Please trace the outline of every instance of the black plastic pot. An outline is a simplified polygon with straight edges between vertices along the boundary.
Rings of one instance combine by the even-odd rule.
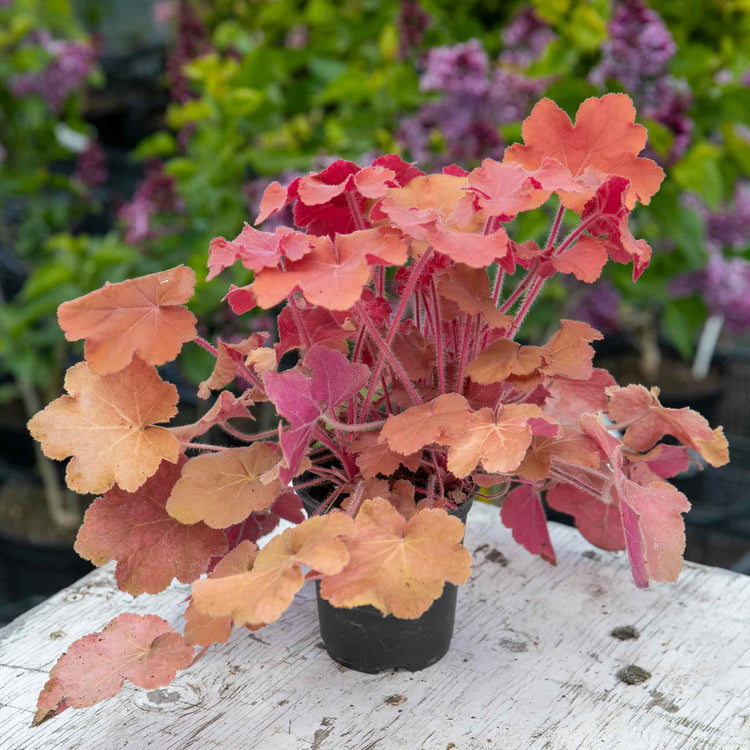
[[[320,587],[317,583],[318,612],[321,637],[331,658],[343,666],[361,672],[373,674],[391,670],[419,671],[439,661],[449,650],[454,628],[457,593],[457,586],[446,582],[442,594],[423,615],[413,620],[397,618],[391,615],[384,616],[374,607],[369,605],[352,608],[336,608],[320,596]],[[308,514],[315,513],[320,503],[305,490],[296,490]],[[465,522],[474,498],[469,498],[460,506],[448,512]]]

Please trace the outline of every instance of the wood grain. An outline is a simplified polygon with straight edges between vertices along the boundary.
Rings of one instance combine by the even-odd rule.
[[[119,612],[155,613],[179,625],[188,587],[179,585],[158,596],[131,597],[115,589],[111,565],[96,571],[0,631],[0,747],[4,750],[106,750],[154,748],[161,750],[410,750],[498,748],[509,749],[738,749],[750,747],[750,603],[750,577],[687,563],[678,585],[658,585],[641,592],[634,587],[624,555],[596,551],[568,527],[551,525],[559,565],[555,569],[519,548],[500,524],[495,508],[479,505],[470,514],[466,541],[474,556],[472,580],[460,590],[454,647],[440,663],[422,672],[363,675],[336,666],[319,646],[313,587],[306,588],[282,620],[253,635],[238,629],[227,644],[213,649],[169,687],[148,692],[127,686],[118,697],[90,709],[68,711],[35,729],[29,728],[37,695],[56,659],[75,638],[100,629]],[[636,664],[652,676],[638,684],[627,684],[616,677],[619,669]],[[613,628],[634,626],[640,637],[622,640],[611,635]]]

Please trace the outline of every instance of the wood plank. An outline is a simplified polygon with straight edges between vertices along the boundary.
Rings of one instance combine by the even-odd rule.
[[[568,527],[551,525],[559,564],[555,569],[517,546],[499,522],[496,509],[480,505],[472,509],[466,539],[475,559],[471,581],[460,590],[457,626],[452,649],[440,663],[420,673],[365,675],[337,667],[319,646],[313,587],[306,588],[282,620],[253,635],[238,629],[227,645],[216,647],[168,688],[147,692],[127,686],[118,697],[90,709],[68,711],[35,729],[29,728],[36,697],[57,657],[78,637],[99,630],[120,611],[159,614],[178,626],[188,587],[177,585],[162,595],[133,598],[114,588],[111,565],[96,571],[0,631],[0,747],[9,750],[87,749],[240,750],[377,750],[455,747],[459,750],[482,748],[594,748],[718,748],[732,750],[750,747],[750,644],[748,640],[750,577],[687,563],[678,585],[657,585],[643,592],[634,588],[624,555],[596,551]],[[642,684],[628,685],[617,679],[618,670],[634,663],[652,674]],[[630,625],[641,633],[636,640],[619,640],[609,635],[615,627]]]

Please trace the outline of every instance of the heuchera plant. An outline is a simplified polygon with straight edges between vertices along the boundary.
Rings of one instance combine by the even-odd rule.
[[[628,213],[656,193],[664,173],[654,162],[638,156],[647,138],[627,95],[611,94],[583,102],[574,123],[550,100],[541,100],[523,126],[524,143],[507,148],[502,162],[487,160],[470,174],[454,166],[429,176],[392,154],[363,167],[342,159],[321,172],[267,188],[256,225],[291,203],[297,228],[280,227],[270,234],[246,225],[237,238],[210,243],[209,279],[238,261],[256,274],[250,286],[229,289],[228,300],[236,314],[286,303],[278,317],[279,344],[268,346],[265,334],[215,346],[196,337],[195,318],[185,307],[193,291],[194,273],[185,266],[108,286],[59,307],[59,321],[69,340],[85,339],[85,360],[68,370],[65,394],[31,419],[29,428],[52,459],[70,458],[66,481],[76,492],[103,493],[88,510],[75,549],[98,565],[115,559],[118,587],[134,595],[163,591],[174,580],[193,584],[182,635],[157,616],[119,615],[100,632],[75,642],[54,667],[39,699],[36,724],[71,706],[86,707],[115,694],[126,679],[148,690],[168,683],[194,660],[194,648],[228,641],[232,625],[257,629],[279,618],[307,579],[320,580],[321,595],[337,607],[371,606],[401,618],[417,618],[441,594],[445,581],[462,584],[469,575],[470,554],[461,544],[464,525],[448,513],[479,487],[502,502],[501,520],[526,549],[555,564],[543,503],[573,516],[582,535],[601,549],[626,550],[636,585],[676,580],[681,567],[687,499],[664,479],[685,469],[694,450],[715,467],[729,460],[726,439],[695,412],[661,407],[656,389],[617,386],[608,372],[592,367],[592,342],[602,337],[590,325],[566,319],[542,346],[523,345],[513,340],[547,278],[559,271],[593,283],[607,260],[632,264],[635,280],[649,264],[650,247],[628,231]],[[176,412],[177,392],[156,370],[193,340],[216,355],[215,368],[198,393],[221,392],[209,410],[195,425],[164,427]],[[544,205],[555,193],[560,204],[546,246],[510,240],[505,226],[518,214]],[[251,404],[270,400],[284,421],[272,432],[245,435],[231,420],[249,418]],[[232,448],[195,441],[216,424],[244,445]],[[318,512],[305,519],[296,488],[316,488],[322,500]],[[274,529],[280,517],[295,523],[259,549],[254,542]],[[568,236],[558,237],[566,210],[578,217]],[[297,366],[279,372],[280,357],[295,350]],[[510,293],[504,293],[504,281],[520,269],[521,278]],[[678,444],[659,442],[667,434]]]

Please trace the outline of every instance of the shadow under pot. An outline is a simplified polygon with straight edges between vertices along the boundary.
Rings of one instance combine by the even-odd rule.
[[[441,596],[435,600],[429,609],[416,619],[403,619],[383,614],[371,605],[348,608],[335,607],[320,595],[320,583],[317,581],[317,604],[321,637],[330,657],[343,666],[361,672],[373,674],[391,670],[419,671],[439,661],[449,650],[454,628],[458,586],[446,582]],[[309,516],[317,511],[321,502],[305,489],[296,490]],[[465,522],[474,499],[470,496],[458,507],[447,512]]]

